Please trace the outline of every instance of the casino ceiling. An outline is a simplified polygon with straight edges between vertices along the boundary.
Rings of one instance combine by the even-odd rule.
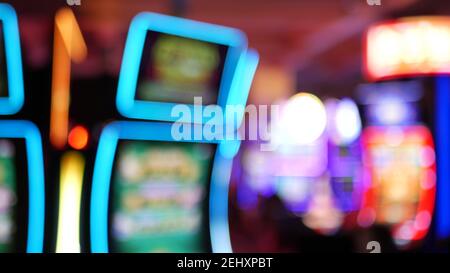
[[[262,65],[282,67],[295,72],[302,87],[315,88],[319,93],[333,85],[337,91],[351,88],[354,82],[361,81],[361,41],[363,32],[371,23],[384,19],[401,16],[428,14],[450,14],[450,6],[445,3],[449,0],[398,0],[394,1],[382,0],[382,8],[375,6],[369,6],[365,0],[317,0],[313,1],[283,0],[274,1],[264,0],[176,0],[169,1],[141,0],[81,0],[81,6],[75,8],[80,24],[84,31],[90,49],[89,58],[86,64],[74,68],[74,73],[81,75],[106,69],[115,74],[119,68],[128,26],[132,17],[139,12],[144,10],[176,15],[198,20],[235,27],[244,30],[249,38],[250,46],[259,50]],[[32,64],[37,65],[48,62],[51,51],[52,19],[51,13],[66,5],[66,0],[42,0],[38,1],[20,0],[9,0],[18,11],[23,44],[26,51],[25,58]]]

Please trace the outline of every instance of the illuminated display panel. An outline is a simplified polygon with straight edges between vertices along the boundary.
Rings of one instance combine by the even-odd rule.
[[[3,24],[0,20],[0,97],[8,97],[8,86],[7,75],[6,56],[4,41]]]
[[[335,145],[330,143],[329,148],[329,168],[331,185],[336,203],[341,210],[346,212],[359,210],[361,203],[363,186],[362,183],[363,179],[362,160],[360,139],[351,144],[346,146]]]
[[[364,196],[363,207],[360,213],[358,221],[363,227],[375,223],[391,226],[394,237],[399,244],[407,244],[413,241],[422,239],[426,234],[431,223],[434,203],[436,178],[435,149],[430,131],[424,126],[407,126],[403,127],[368,127],[363,134],[364,160],[367,182]]]
[[[364,68],[366,76],[371,80],[375,80],[434,74],[450,74],[450,17],[408,17],[392,21],[377,24],[369,28],[365,40],[365,61]]]
[[[311,143],[303,145],[294,145],[282,148],[273,153],[268,166],[274,175],[279,176],[292,176],[315,177],[322,175],[326,171],[327,165],[327,155],[328,151],[327,144],[327,136],[323,135],[318,139]]]
[[[148,12],[143,12],[134,17],[130,26],[124,52],[118,86],[116,101],[118,110],[124,117],[151,120],[193,122],[190,117],[180,117],[172,113],[173,107],[179,102],[192,101],[192,94],[202,93],[204,98],[203,104],[215,101],[210,106],[218,111],[227,105],[241,105],[247,98],[251,82],[259,60],[258,54],[251,50],[247,50],[247,40],[245,34],[236,29]],[[170,100],[164,92],[153,92],[152,88],[161,83],[161,76],[163,76],[165,89],[179,94]],[[154,69],[146,70],[142,66],[149,62],[152,55],[152,47],[164,54],[159,54],[150,64],[156,64],[160,71],[156,74]],[[219,48],[219,66],[215,76],[210,77],[211,81],[206,80],[217,63],[213,48]],[[146,100],[136,99],[143,95],[137,93],[143,82],[138,82],[139,78],[143,80],[147,79],[144,87]],[[182,82],[185,87],[190,85],[188,94],[184,94],[179,87]],[[204,123],[210,118],[199,118],[194,120],[195,123]],[[153,44],[148,44],[159,35],[161,40]],[[212,89],[217,82],[220,77],[219,90]],[[183,103],[190,109],[194,108],[193,103]],[[172,45],[182,43],[184,48],[177,48]],[[202,87],[197,90],[190,88],[195,85]],[[155,98],[159,101],[151,101],[150,98]],[[142,56],[148,50],[147,57]],[[167,78],[171,80],[168,86]],[[177,88],[173,89],[175,81]],[[238,122],[243,117],[238,117]],[[188,66],[190,71],[186,73]]]
[[[212,164],[216,145],[208,144],[155,142],[149,141],[124,141],[119,144],[115,172],[112,183],[112,199],[111,203],[112,213],[110,228],[111,252],[137,253],[160,252],[211,252],[211,247],[209,241],[208,215],[209,185]]]
[[[15,168],[15,150],[13,145],[10,141],[4,140],[0,140],[0,253],[11,252],[14,248],[14,241],[16,225],[15,216],[15,207],[17,199],[17,195],[16,184],[17,184]]]
[[[143,53],[139,79],[136,92],[138,100],[146,101],[169,102],[194,104],[194,97],[202,97],[203,104],[216,104],[223,70],[227,47],[219,45],[182,37],[149,31],[147,34]]]
[[[275,179],[276,189],[277,193],[282,199],[290,210],[297,212],[304,212],[309,210],[314,193],[316,181],[325,174],[327,166],[327,137],[323,134],[320,138],[311,143],[303,145],[293,145],[289,147],[284,147],[274,153],[268,162],[266,168],[270,170]]]
[[[363,106],[363,111],[365,118],[365,122],[366,126],[403,126],[420,124],[427,115],[426,108],[423,107],[426,100],[426,96],[424,87],[424,83],[420,80],[408,80],[406,81],[392,81],[381,83],[362,84],[358,89],[358,99]]]
[[[28,176],[27,171],[21,171],[26,169],[25,142],[17,139],[4,139],[0,138],[0,253],[8,253],[25,252],[27,248],[28,196]]]
[[[311,143],[303,145],[291,145],[288,147],[282,147],[274,151],[261,151],[261,145],[248,145],[243,149],[242,158],[242,178],[246,184],[253,191],[265,196],[278,195],[289,209],[296,212],[303,212],[307,210],[309,205],[315,181],[326,172],[327,164],[327,138],[322,136],[317,140]]]
[[[269,168],[270,164],[270,152],[262,152],[259,145],[252,145],[247,143],[242,149],[241,159],[242,169],[242,178],[247,185],[254,191],[265,196],[271,196],[274,192],[274,182]]]
[[[356,104],[353,100],[346,98],[340,100],[331,98],[326,100],[325,104],[327,112],[327,132],[329,136],[328,143],[328,169],[330,176],[330,182],[334,197],[334,201],[341,211],[348,212],[358,211],[361,204],[362,194],[362,180],[363,172],[362,167],[361,134],[362,124],[360,114]]]

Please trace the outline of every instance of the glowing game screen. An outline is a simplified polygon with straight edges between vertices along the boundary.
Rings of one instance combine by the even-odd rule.
[[[362,181],[363,177],[361,149],[359,141],[347,146],[329,145],[329,165],[331,185],[332,186],[333,192],[340,209],[346,212],[359,209],[362,197]]]
[[[0,140],[0,253],[10,252],[14,249],[15,217],[16,191],[15,160],[15,150],[13,145],[11,142],[4,140]]]
[[[194,104],[194,97],[202,97],[203,104],[215,104],[217,100],[227,47],[172,35],[162,34],[150,31],[147,35],[142,58],[141,69],[137,89],[137,99],[147,101],[169,102]]]
[[[242,161],[243,167],[242,178],[249,187],[253,190],[264,196],[278,195],[289,209],[296,212],[303,212],[307,210],[310,200],[315,180],[325,173],[327,164],[327,150],[326,139],[322,137],[316,141],[307,145],[290,146],[274,151],[260,151],[260,145],[248,145],[243,152]]]
[[[6,56],[4,45],[3,29],[3,25],[1,21],[0,22],[0,97],[7,97],[8,95],[7,77]]]
[[[112,195],[111,239],[113,252],[137,253],[160,252],[210,252],[209,237],[204,236],[209,234],[208,223],[208,203],[209,183],[214,153],[214,145],[189,143],[172,143],[141,141],[132,141],[119,144],[118,157],[116,163],[116,172],[113,178]]]
[[[377,127],[368,127],[364,135],[365,149],[365,161],[367,173],[370,177],[370,185],[365,194],[364,208],[362,211],[364,218],[371,213],[371,220],[381,224],[385,224],[393,227],[395,238],[406,242],[423,237],[431,223],[436,178],[435,167],[435,152],[430,131],[424,126],[409,126],[407,127],[395,127],[384,129]]]

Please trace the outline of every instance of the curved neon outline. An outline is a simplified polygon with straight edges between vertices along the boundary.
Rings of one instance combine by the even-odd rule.
[[[0,121],[0,138],[21,138],[25,139],[27,155],[28,168],[29,190],[28,227],[27,250],[28,253],[42,253],[43,249],[45,214],[45,187],[42,142],[40,132],[34,124],[28,121],[19,120],[15,121]]]
[[[243,80],[242,75],[245,74],[245,61],[247,54],[247,40],[245,35],[240,31],[236,29],[164,15],[154,13],[144,12],[134,17],[130,26],[123,57],[116,101],[118,110],[124,117],[151,120],[167,121],[194,122],[191,120],[181,120],[177,117],[172,117],[171,112],[176,103],[143,101],[135,99],[137,82],[145,40],[148,31],[154,31],[203,41],[227,46],[229,47],[226,58],[218,96],[218,101],[217,106],[223,108],[231,103],[230,98],[239,97],[240,93],[244,93],[247,91],[240,88]],[[193,121],[196,123],[203,123],[207,121],[207,117],[200,121]],[[187,106],[193,111],[193,104]],[[241,94],[246,97],[249,94]],[[239,100],[236,102],[243,102]]]
[[[239,72],[239,79],[233,82],[233,85],[227,99],[224,112],[225,116],[225,122],[232,124],[233,120],[231,119],[237,118],[235,125],[239,127],[245,114],[238,115],[234,114],[230,117],[226,116],[226,106],[241,106],[245,107],[247,102],[253,80],[259,63],[259,54],[254,50],[250,49],[246,52],[245,57],[241,58],[237,69]]]
[[[22,62],[19,31],[17,16],[15,10],[10,4],[0,3],[0,20],[3,24],[3,31],[5,47],[8,84],[8,91],[9,97],[4,98],[0,98],[0,115],[12,115],[17,113],[22,107],[24,103],[24,92],[23,79]]]
[[[224,155],[220,151],[237,151],[236,145],[239,147],[240,141],[209,141],[205,140],[179,141],[174,140],[171,133],[172,123],[125,121],[116,121],[106,126],[101,135],[96,156],[93,177],[91,200],[90,229],[91,237],[91,249],[93,253],[106,253],[109,251],[108,240],[108,209],[110,186],[114,158],[119,140],[137,140],[179,142],[205,143],[218,144],[218,148],[214,159],[211,179],[210,206],[210,225],[211,243],[214,252],[231,252],[231,244],[228,229],[228,203],[223,201],[228,199],[228,191],[229,175],[231,172],[231,162],[234,155],[230,154]],[[198,127],[203,125],[196,125],[192,124],[193,127]]]
[[[232,253],[232,248],[229,228],[228,215],[228,200],[229,186],[232,169],[233,158],[223,156],[222,152],[217,152],[214,159],[214,163],[212,171],[211,180],[209,205],[210,235],[212,250],[213,253]],[[225,145],[219,145],[219,149]]]

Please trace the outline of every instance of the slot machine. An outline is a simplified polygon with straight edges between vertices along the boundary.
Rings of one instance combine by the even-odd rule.
[[[355,228],[356,216],[361,204],[362,196],[362,164],[360,143],[361,121],[358,109],[354,101],[347,98],[341,100],[333,99],[322,100],[313,94],[301,92],[281,103],[278,115],[271,114],[271,136],[269,141],[258,140],[245,142],[233,171],[233,181],[236,181],[234,198],[236,205],[233,227],[233,236],[242,240],[243,236],[253,238],[236,245],[241,251],[269,251],[318,252],[318,242],[336,250],[346,251],[351,249],[347,232]],[[252,223],[260,223],[261,228],[254,228]]]
[[[233,236],[242,236],[236,232],[247,233],[254,238],[238,245],[243,251],[289,251],[312,252],[317,251],[317,241],[340,251],[351,250],[347,231],[357,228],[356,217],[362,203],[363,191],[363,173],[361,143],[361,117],[356,103],[349,98],[337,99],[327,99],[323,102],[315,95],[308,93],[298,93],[280,105],[279,114],[271,116],[271,139],[267,143],[261,140],[245,142],[239,154],[239,163],[234,166],[233,178],[236,182],[235,199],[238,215],[243,217],[233,223]],[[264,228],[253,228],[254,221],[260,223]]]
[[[361,103],[365,106],[366,124],[363,135],[363,147],[366,181],[363,205],[357,220],[364,226],[373,223],[388,226],[396,243],[401,247],[406,247],[423,239],[431,224],[436,187],[436,153],[432,133],[423,120],[419,106],[423,96],[420,82],[397,82],[381,83],[361,86],[359,90]]]
[[[328,154],[326,127],[326,110],[324,105],[318,97],[308,93],[299,93],[290,98],[282,108],[279,117],[272,120],[275,124],[271,142],[274,148],[275,148],[267,164],[271,166],[271,174],[275,180],[276,192],[285,203],[289,209],[296,213],[305,214],[310,210],[316,185],[323,178],[327,171],[327,152]]]
[[[242,167],[237,166],[236,176],[240,183],[237,190],[238,205],[243,208],[254,205],[255,195],[258,195],[269,198],[274,195],[279,196],[285,205],[292,211],[296,213],[304,212],[308,208],[312,183],[326,172],[327,164],[327,139],[325,135],[326,117],[325,108],[320,99],[310,93],[299,93],[281,104],[280,115],[271,117],[270,126],[273,131],[269,141],[247,141],[240,154]]]
[[[17,114],[21,109],[24,103],[24,91],[20,40],[17,16],[14,9],[8,4],[0,3],[0,114],[2,118],[0,122],[0,253],[19,252],[39,253],[43,251],[44,235],[45,194],[44,181],[44,168],[41,133],[33,123],[23,120],[4,120],[4,116]]]
[[[361,206],[363,193],[363,171],[361,141],[362,122],[356,102],[349,98],[345,98],[340,100],[334,99],[329,99],[325,101],[328,122],[327,129],[329,137],[328,148],[328,167],[330,175],[330,182],[335,201],[338,208],[347,215],[344,224],[345,228],[354,228],[356,225],[355,217]]]
[[[448,135],[450,123],[449,101],[450,27],[450,18],[442,16],[421,16],[401,18],[378,23],[370,27],[365,35],[364,54],[364,74],[373,85],[364,87],[367,92],[364,99],[366,115],[368,123],[379,123],[365,129],[364,138],[365,163],[368,168],[366,205],[370,203],[369,210],[364,209],[360,219],[364,225],[374,221],[390,226],[393,236],[398,246],[402,248],[409,248],[417,245],[425,239],[430,229],[434,230],[433,235],[437,241],[448,239],[450,235],[450,222],[448,217],[450,209],[449,195],[450,189],[448,163],[450,153]],[[435,103],[429,107],[429,102]]]
[[[261,149],[261,141],[247,142],[240,154],[242,167],[236,166],[235,176],[239,183],[237,190],[237,205],[244,210],[255,208],[258,202],[258,195],[267,200],[275,195],[279,197],[288,210],[304,220],[305,224],[310,228],[324,234],[331,234],[335,232],[346,222],[354,222],[346,216],[352,215],[359,210],[362,194],[362,164],[360,140],[361,126],[361,121],[358,109],[354,101],[348,98],[340,100],[334,99],[327,99],[324,105],[320,99],[310,93],[299,93],[281,105],[280,115],[272,118],[273,132],[270,144],[273,149],[265,151]]]
[[[211,128],[207,118],[202,117],[202,106],[194,105],[194,98],[200,98],[204,104],[213,109],[224,109],[231,105],[245,106],[251,82],[259,60],[256,53],[248,50],[245,35],[235,29],[152,13],[141,13],[134,18],[129,29],[118,87],[117,108],[125,118],[147,120],[145,121],[116,121],[106,125],[101,134],[96,157],[92,184],[90,218],[90,233],[91,251],[95,253],[114,252],[232,252],[228,229],[228,189],[232,160],[239,148],[240,142],[235,139],[205,138],[201,132]],[[231,128],[236,131],[243,115],[231,116],[222,111],[225,122],[221,126],[233,119],[238,121]],[[187,137],[176,137],[176,128],[188,126]],[[176,108],[194,114],[193,119],[190,115],[173,114]]]
[[[292,205],[297,204],[290,209],[301,217],[305,225],[319,234],[330,236],[336,235],[343,229],[350,229],[354,227],[354,218],[361,205],[362,195],[362,162],[360,144],[361,121],[358,109],[354,101],[348,98],[326,100],[324,104],[316,97],[316,103],[313,101],[295,104],[291,107],[307,109],[303,113],[299,111],[282,113],[280,118],[281,122],[279,126],[284,127],[285,134],[292,134],[292,132],[298,131],[296,138],[297,144],[292,146],[292,141],[281,141],[282,145],[278,151],[279,155],[272,162],[283,162],[282,157],[285,161],[283,168],[289,172],[279,171],[284,169],[277,166],[276,176],[279,182],[277,186],[280,196]],[[297,119],[305,119],[304,124]],[[296,124],[296,129],[292,128],[293,124]],[[282,117],[287,114],[292,117]]]

